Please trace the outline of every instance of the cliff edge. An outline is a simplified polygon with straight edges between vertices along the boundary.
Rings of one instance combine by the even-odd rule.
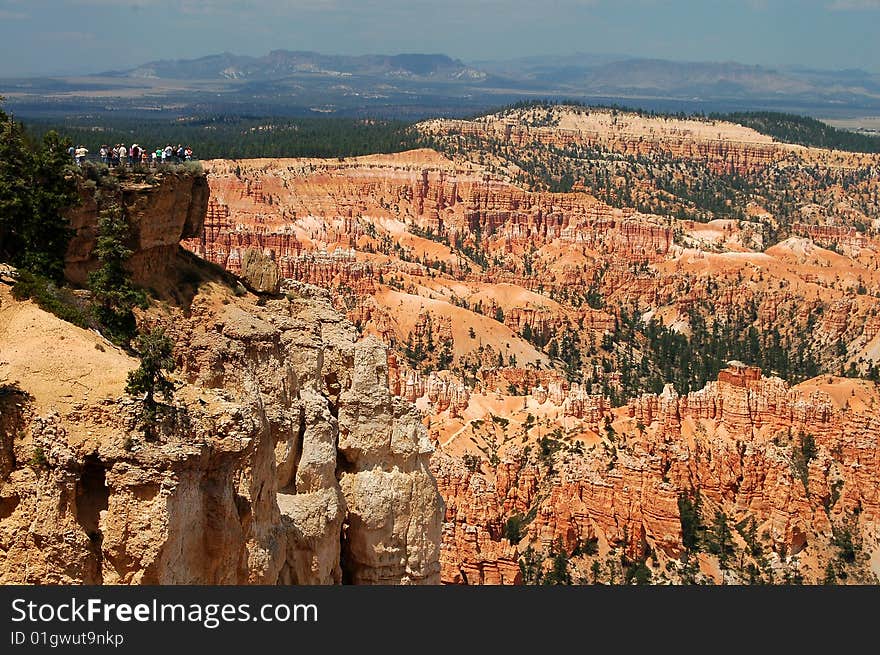
[[[413,406],[388,392],[385,347],[374,339],[358,340],[357,330],[333,309],[324,291],[305,285],[290,286],[284,295],[257,297],[232,284],[229,276],[183,251],[176,242],[199,231],[208,199],[204,177],[178,175],[149,184],[124,183],[116,194],[134,231],[136,246],[130,265],[135,281],[158,290],[164,299],[139,316],[139,325],[162,325],[175,341],[175,393],[153,437],[138,430],[138,401],[123,394],[126,376],[138,362],[95,332],[73,326],[27,302],[15,301],[6,285],[0,283],[0,582],[37,584],[216,584],[439,583],[439,550],[443,505],[428,464],[432,446]],[[91,266],[97,204],[86,188],[82,205],[73,211],[71,222],[76,231],[68,252],[67,273],[72,282],[82,282]]]

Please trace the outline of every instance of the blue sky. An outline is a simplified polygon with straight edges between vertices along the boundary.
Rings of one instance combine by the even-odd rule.
[[[880,73],[880,0],[67,0],[0,0],[1,76],[33,74],[93,72],[128,67],[159,58],[188,58],[226,51],[257,56],[278,48],[348,54],[418,52],[443,53],[466,60],[507,58],[537,54],[612,53],[690,61],[732,61],[773,66],[797,65],[815,68],[860,68]]]

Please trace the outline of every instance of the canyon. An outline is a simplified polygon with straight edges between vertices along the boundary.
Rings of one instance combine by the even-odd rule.
[[[157,441],[136,433],[135,400],[123,394],[124,376],[137,362],[97,334],[68,325],[0,289],[2,416],[0,533],[3,582],[232,583],[622,584],[875,583],[880,572],[880,156],[787,145],[736,124],[575,107],[520,107],[469,121],[438,119],[417,125],[425,148],[356,158],[216,160],[202,162],[207,177],[168,175],[150,184],[128,183],[117,192],[134,232],[131,277],[156,299],[137,319],[141,326],[162,326],[175,341],[175,411]],[[93,253],[98,206],[90,189],[83,189],[67,260],[67,277],[80,285],[96,264]],[[63,338],[67,355],[39,346]]]
[[[821,581],[837,564],[834,544],[844,529],[860,536],[863,552],[849,579],[868,580],[878,571],[876,498],[870,488],[877,475],[876,378],[870,378],[879,356],[877,157],[783,144],[740,125],[642,116],[613,111],[555,107],[517,110],[469,121],[436,120],[418,125],[433,147],[404,153],[334,160],[246,160],[205,162],[212,194],[205,230],[185,247],[249,280],[248,261],[261,260],[254,284],[267,276],[321,286],[362,333],[375,336],[389,347],[389,384],[394,393],[418,406],[436,449],[430,463],[446,505],[441,556],[443,583],[523,583],[523,555],[529,549],[547,558],[562,548],[582,581],[622,581],[635,562],[647,563],[655,581]],[[737,198],[736,219],[714,209],[695,217],[690,197],[631,179],[639,206],[662,196],[671,214],[635,208],[585,182],[557,193],[531,171],[536,160],[559,165],[558,153],[575,150],[608,161],[644,162],[662,171],[690,165],[707,179],[751,180],[751,196]],[[677,390],[665,380],[620,369],[659,366],[641,335],[626,340],[626,326],[634,321],[692,339],[700,323],[754,332],[761,347],[808,352],[809,366],[788,360],[768,371],[732,362]],[[738,567],[720,567],[717,554],[684,548],[680,501],[699,496],[706,530],[717,513],[729,520],[740,557]],[[793,195],[788,216],[767,209],[781,189]],[[826,172],[828,188],[801,179],[810,166]],[[806,472],[797,452],[804,437],[813,445]]]

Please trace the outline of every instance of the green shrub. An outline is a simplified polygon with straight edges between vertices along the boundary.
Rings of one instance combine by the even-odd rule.
[[[849,564],[854,563],[856,559],[856,548],[852,532],[849,526],[844,525],[839,527],[835,526],[833,528],[832,544],[838,549],[838,559],[843,562]]]
[[[561,442],[549,436],[544,435],[539,441],[540,453],[540,460],[549,465],[552,461],[553,454],[557,452],[562,446]]]
[[[516,514],[508,518],[503,529],[503,536],[509,540],[513,544],[517,544],[522,539],[523,517],[521,514]]]
[[[88,161],[85,161],[81,168],[82,175],[87,180],[96,183],[102,183],[110,174],[109,168],[107,164]]]
[[[175,169],[192,175],[204,175],[204,169],[200,161],[185,161],[175,166]]]
[[[94,327],[95,320],[87,304],[80,301],[69,290],[58,287],[51,279],[20,269],[18,279],[12,288],[12,295],[17,300],[25,300],[30,299],[42,309],[53,314],[63,320],[83,328]]]
[[[631,566],[627,568],[625,575],[625,583],[628,584],[645,585],[650,584],[652,575],[650,570],[644,560],[639,560]]]
[[[480,471],[481,467],[481,458],[473,454],[467,453],[462,456],[462,460],[466,468],[473,473]]]
[[[33,449],[30,465],[32,469],[44,469],[49,467],[49,463],[44,450],[39,446],[35,446]]]
[[[125,390],[129,394],[138,396],[143,395],[143,419],[148,435],[152,434],[152,424],[157,418],[159,406],[156,398],[157,394],[167,400],[173,391],[173,384],[165,374],[175,369],[175,362],[173,358],[173,343],[162,328],[156,328],[148,332],[140,334],[135,348],[140,358],[140,366],[129,373]]]

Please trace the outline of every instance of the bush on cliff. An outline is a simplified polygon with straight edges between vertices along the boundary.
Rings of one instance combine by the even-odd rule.
[[[98,318],[114,342],[126,346],[136,332],[137,327],[133,309],[137,307],[145,308],[147,304],[146,294],[134,286],[124,266],[133,251],[127,246],[130,236],[130,228],[121,210],[117,205],[113,205],[102,213],[98,223],[98,236],[94,252],[102,266],[88,275],[88,286],[92,292]]]
[[[140,366],[129,373],[125,390],[129,394],[143,397],[143,408],[142,421],[148,436],[152,434],[152,427],[158,415],[160,406],[156,399],[157,394],[167,401],[174,389],[172,382],[167,378],[166,373],[173,371],[175,367],[173,356],[173,341],[167,336],[162,328],[155,328],[148,332],[140,333],[135,347],[140,359]]]
[[[59,286],[51,280],[43,276],[34,274],[26,270],[21,270],[18,274],[18,279],[12,288],[12,295],[17,300],[25,300],[30,299],[43,310],[51,313],[63,320],[80,327],[88,329],[96,326],[95,320],[88,304],[75,296],[69,289]]]

